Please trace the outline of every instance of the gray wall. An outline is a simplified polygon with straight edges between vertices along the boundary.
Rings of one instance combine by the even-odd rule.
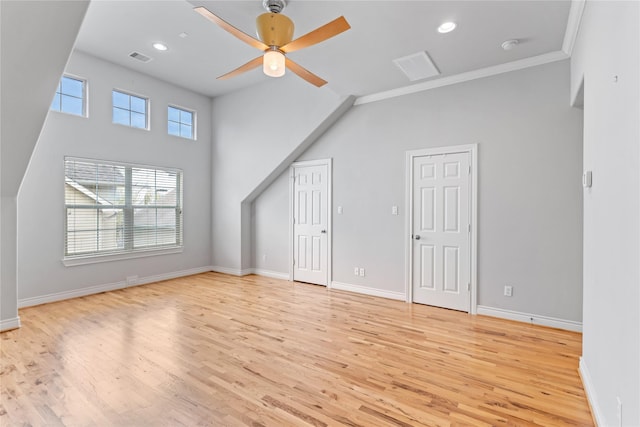
[[[210,183],[211,122],[210,99],[79,52],[73,52],[65,72],[88,79],[89,117],[84,118],[56,112],[49,112],[19,193],[18,202],[18,299],[39,297],[124,281],[126,277],[136,275],[143,278],[210,266],[210,238],[211,198],[208,190]],[[63,266],[64,182],[63,156],[71,156],[181,168],[184,172],[183,204],[184,246],[183,253],[68,267]],[[111,92],[114,87],[150,97],[151,131],[111,124]],[[167,135],[167,106],[170,103],[197,110],[198,140],[194,141]]]
[[[290,206],[289,201],[289,172],[285,171],[252,203],[252,264],[257,271],[284,276],[288,276],[289,270],[289,244],[290,240],[289,219]]]
[[[334,158],[333,193],[333,281],[404,294],[405,151],[414,149],[478,143],[479,156],[478,233],[478,305],[580,322],[582,317],[582,195],[581,182],[582,148],[582,112],[569,106],[569,60],[354,107],[302,156],[301,160]],[[287,259],[280,256],[288,247],[288,180],[280,179],[254,202],[254,259],[256,268],[272,271],[288,272]],[[513,298],[503,297],[503,287],[506,283],[514,287]],[[365,278],[352,275],[354,266],[367,268]],[[400,216],[390,215],[393,204],[400,208]],[[343,206],[344,214],[336,215],[337,206]]]
[[[577,93],[584,78],[584,169],[593,171],[593,187],[584,193],[584,312],[582,374],[596,420],[603,426],[640,426],[640,78],[640,2],[587,2],[572,59],[572,90]],[[617,397],[622,402],[621,419],[619,419]]]

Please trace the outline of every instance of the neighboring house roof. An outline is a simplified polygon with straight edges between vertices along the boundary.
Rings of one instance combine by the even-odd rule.
[[[80,184],[74,181],[67,177],[65,177],[65,183],[71,187],[75,190],[81,193],[87,197],[93,200],[97,203],[104,206],[112,206],[112,203],[100,197]],[[113,216],[117,214],[121,209],[101,209],[102,215],[108,218]]]
[[[69,185],[73,188],[96,202],[101,205],[112,205],[112,203],[105,199],[99,196],[92,191],[88,189],[81,184],[73,180],[68,177],[65,177],[65,183]]]
[[[90,163],[85,163],[78,161],[71,162],[67,161],[65,164],[65,177],[79,183],[92,183],[96,184],[105,183],[119,185],[125,185],[124,167],[120,166]]]

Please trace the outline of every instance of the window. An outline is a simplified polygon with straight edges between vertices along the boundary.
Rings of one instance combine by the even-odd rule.
[[[113,114],[112,119],[113,123],[124,125],[136,128],[148,129],[147,111],[148,109],[148,99],[118,91],[112,90],[112,96]]]
[[[182,248],[182,170],[98,161],[66,157],[65,162],[65,259],[76,257],[88,257],[111,254],[126,254],[154,249]]]
[[[85,94],[86,82],[80,79],[63,76],[58,86],[50,109],[56,111],[82,116],[86,116],[85,101]]]
[[[194,112],[185,110],[174,106],[168,106],[168,133],[171,135],[178,136],[190,139],[195,139],[194,126]]]

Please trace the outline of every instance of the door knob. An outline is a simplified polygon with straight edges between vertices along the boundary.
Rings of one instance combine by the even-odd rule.
[[[421,238],[421,236],[419,235],[415,235],[415,240],[420,240]]]
[[[321,230],[321,233],[326,234],[326,230],[322,229],[324,230]]]

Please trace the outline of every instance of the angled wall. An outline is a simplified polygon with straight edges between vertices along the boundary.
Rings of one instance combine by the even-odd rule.
[[[0,330],[19,326],[17,310],[17,197],[18,191],[47,114],[54,92],[69,56],[90,1],[79,0],[75,1],[0,1],[0,65],[1,120],[0,133],[0,189],[1,196],[0,216],[2,243],[0,263]]]
[[[327,88],[317,88],[288,73],[284,78],[274,80],[248,88],[242,91],[216,98],[212,102],[212,218],[212,264],[216,270],[234,274],[243,274],[251,269],[251,201],[266,187],[265,182],[271,182],[286,165],[287,161],[292,159],[329,127],[352,105],[354,99],[338,97]]]

